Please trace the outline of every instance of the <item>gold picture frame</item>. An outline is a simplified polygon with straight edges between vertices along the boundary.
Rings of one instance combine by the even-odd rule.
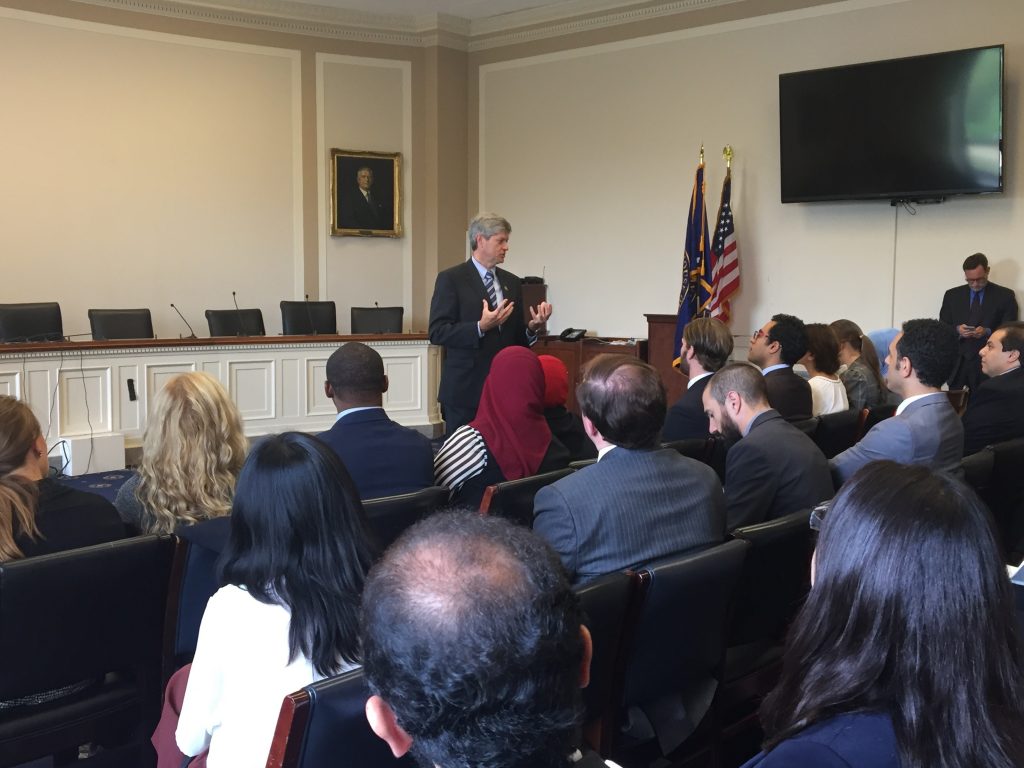
[[[396,238],[402,236],[401,208],[401,153],[349,150],[333,148],[331,152],[331,235],[336,236],[386,237]]]

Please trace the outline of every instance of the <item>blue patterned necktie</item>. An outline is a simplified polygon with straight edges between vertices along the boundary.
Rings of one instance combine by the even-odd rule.
[[[497,297],[494,286],[494,276],[490,271],[486,271],[484,278],[484,282],[489,302],[490,309],[493,310],[497,308]]]

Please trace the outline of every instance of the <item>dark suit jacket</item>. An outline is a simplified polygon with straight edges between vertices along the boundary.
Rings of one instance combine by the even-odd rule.
[[[574,584],[583,583],[608,573],[645,564],[659,558],[723,541],[725,532],[723,494],[714,470],[671,449],[635,450],[616,447],[595,464],[586,467],[539,491],[535,500],[534,530],[558,552]]]
[[[359,187],[349,190],[342,207],[340,224],[344,228],[371,229],[391,229],[393,225],[393,216],[371,191],[371,202],[367,201]]]
[[[812,395],[809,383],[793,371],[791,367],[770,371],[764,377],[768,393],[769,404],[787,420],[792,421],[798,421],[812,418]]]
[[[741,768],[848,768],[855,766],[875,768],[900,768],[898,747],[891,719],[888,715],[873,713],[855,713],[839,715],[811,725],[783,741],[767,754],[761,753],[746,763]]]
[[[488,296],[472,259],[459,265],[440,272],[437,276],[430,309],[429,336],[431,343],[445,347],[445,356],[437,401],[457,407],[474,409],[478,406],[483,384],[495,355],[503,348],[516,345],[529,346],[522,312],[521,281],[515,275],[500,268],[494,271],[506,299],[517,305],[504,326],[487,331],[482,338],[478,336],[477,324],[481,317],[482,303]]]
[[[939,316],[940,320],[955,327],[962,324],[977,325],[993,330],[1007,322],[1018,319],[1018,307],[1014,291],[990,282],[985,289],[983,305],[972,312],[970,305],[970,287],[966,284],[947,290],[944,295]],[[964,339],[959,339],[960,357],[958,368],[950,377],[950,386],[956,388],[966,384],[975,390],[982,379],[978,354],[987,339]]]
[[[114,506],[106,499],[101,496],[71,488],[50,477],[37,482],[39,494],[35,517],[35,521],[40,535],[32,540],[14,523],[13,530],[15,542],[26,558],[49,554],[118,540],[126,537],[128,533]]]
[[[746,436],[730,447],[726,459],[725,491],[727,511],[727,529],[732,529],[769,520],[803,509],[809,510],[819,503],[832,497],[834,492],[827,460],[815,443],[799,429],[786,421],[775,410],[768,410],[755,418]]]
[[[986,446],[1024,436],[1024,366],[986,380],[976,390],[969,395],[967,409],[963,417],[965,454],[975,453]]]
[[[368,499],[416,491],[434,485],[433,454],[430,441],[425,435],[391,421],[382,407],[349,414],[338,420],[330,430],[320,434],[319,438],[337,453],[348,470],[359,491],[361,498]]]
[[[709,422],[703,407],[702,396],[711,376],[706,376],[689,387],[668,411],[661,438],[665,441],[700,438],[705,438],[709,436]]]

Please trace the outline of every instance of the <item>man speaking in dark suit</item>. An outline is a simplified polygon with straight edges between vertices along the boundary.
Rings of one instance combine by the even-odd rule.
[[[959,339],[959,359],[957,367],[948,382],[951,389],[958,389],[966,386],[975,391],[983,379],[979,354],[994,329],[1018,318],[1018,306],[1013,290],[988,282],[990,268],[987,258],[983,253],[974,253],[963,262],[965,285],[945,291],[938,319],[956,328]]]
[[[534,530],[558,552],[574,584],[581,584],[608,573],[646,564],[653,560],[724,540],[724,507],[721,487],[714,470],[669,448],[660,448],[660,431],[666,411],[666,393],[659,374],[652,366],[623,355],[602,354],[594,358],[586,367],[576,393],[587,434],[598,449],[598,461],[538,491],[534,507]]]
[[[416,491],[433,485],[433,453],[429,439],[417,431],[397,424],[388,417],[383,407],[383,394],[388,390],[388,381],[381,356],[375,349],[358,342],[349,342],[334,352],[328,360],[326,367],[325,393],[334,403],[338,413],[333,428],[317,436],[339,455],[356,485],[362,499],[370,499]]]
[[[712,431],[720,432],[731,445],[727,453],[725,487],[728,530],[776,518],[803,509],[808,509],[833,496],[832,480],[826,458],[814,442],[797,427],[787,422],[769,405],[766,379],[755,367],[742,363],[734,363],[726,366],[712,377],[704,392],[703,398]]]
[[[988,377],[969,397],[963,420],[965,441],[965,454],[975,453],[986,446],[1024,436],[1024,369],[1021,365],[1021,356],[1024,352],[1024,323],[1012,322],[994,331],[980,352],[982,372]]]
[[[663,441],[705,438],[709,437],[709,426],[702,400],[702,395],[710,377],[725,365],[733,349],[733,339],[728,327],[716,318],[700,317],[692,320],[685,325],[681,342],[679,368],[682,373],[688,376],[687,389],[674,405],[669,409],[662,434]]]
[[[430,309],[429,334],[430,342],[446,348],[438,396],[448,435],[475,417],[483,384],[495,355],[503,348],[516,345],[531,346],[536,340],[536,334],[551,315],[551,305],[545,301],[530,309],[530,320],[525,322],[521,307],[521,282],[517,276],[497,267],[504,262],[508,250],[511,227],[507,220],[493,213],[480,213],[470,222],[468,235],[472,258],[462,264],[440,272],[437,277]]]

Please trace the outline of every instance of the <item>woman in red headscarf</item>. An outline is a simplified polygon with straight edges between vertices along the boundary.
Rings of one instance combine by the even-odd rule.
[[[459,428],[446,441],[435,458],[435,476],[437,485],[451,489],[453,502],[478,507],[487,486],[565,467],[569,461],[569,452],[553,435],[544,417],[544,375],[538,357],[527,348],[515,346],[503,349],[495,357],[484,385],[476,417],[469,424]]]
[[[544,406],[544,416],[552,433],[569,451],[570,461],[591,460],[597,458],[597,448],[586,434],[580,416],[566,408],[569,389],[569,377],[567,368],[562,361],[552,355],[539,355],[538,359],[542,365],[545,381]]]

